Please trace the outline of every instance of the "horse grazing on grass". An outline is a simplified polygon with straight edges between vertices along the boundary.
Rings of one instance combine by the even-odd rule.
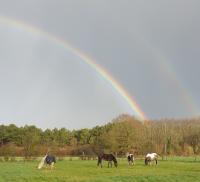
[[[134,165],[135,158],[134,158],[133,154],[127,154],[127,158],[129,166],[130,165]]]
[[[47,165],[51,167],[51,170],[54,166],[54,165],[56,162],[55,156],[47,154],[42,158],[42,159],[38,166],[38,169],[41,169],[44,165],[47,166]]]
[[[156,153],[148,153],[145,157],[145,165],[149,165],[147,164],[151,165],[151,162],[154,161],[155,161],[157,166],[158,161],[158,154]]]
[[[111,165],[112,168],[112,161],[113,161],[116,168],[118,165],[116,158],[113,154],[102,154],[98,156],[98,161],[97,166],[101,165],[101,169],[102,167],[102,161],[104,160],[108,161],[108,169]]]

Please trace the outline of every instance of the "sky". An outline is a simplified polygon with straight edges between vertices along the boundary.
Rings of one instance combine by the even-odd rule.
[[[8,124],[13,123],[19,126],[32,124],[42,128],[65,127],[71,129],[91,127],[105,124],[124,112],[134,116],[137,114],[120,92],[99,72],[89,65],[79,56],[68,48],[62,46],[60,42],[64,42],[91,58],[92,62],[100,66],[113,79],[117,82],[136,103],[148,119],[200,117],[200,85],[198,81],[200,74],[199,70],[200,64],[200,10],[200,0],[170,0],[166,1],[154,0],[146,1],[140,0],[32,0],[4,1],[0,0],[0,112],[0,124]],[[30,31],[25,27],[31,27],[42,32],[38,34],[36,31]],[[60,41],[56,41],[48,36],[43,32],[47,32],[52,37],[57,37]]]

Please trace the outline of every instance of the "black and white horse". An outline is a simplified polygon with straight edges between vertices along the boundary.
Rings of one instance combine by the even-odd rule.
[[[129,154],[128,152],[127,156],[128,164],[130,165],[134,165],[135,158],[134,158],[133,154]]]
[[[155,161],[157,166],[158,161],[158,154],[156,153],[148,153],[145,157],[145,165],[149,165],[147,164],[151,165],[151,162],[154,161]]]
[[[97,162],[98,167],[100,164],[102,169],[102,161],[104,160],[108,161],[108,169],[110,165],[112,168],[112,163],[113,161],[116,168],[118,164],[116,158],[113,154],[102,154],[98,156],[98,164]]]
[[[47,154],[42,158],[42,159],[38,166],[38,169],[41,169],[44,165],[48,166],[47,165],[51,167],[51,170],[54,166],[54,165],[56,162],[55,156]]]

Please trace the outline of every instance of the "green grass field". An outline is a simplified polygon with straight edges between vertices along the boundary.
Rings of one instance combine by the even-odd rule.
[[[104,168],[97,168],[96,161],[85,161],[75,160],[71,161],[67,160],[57,162],[54,169],[52,170],[46,168],[39,171],[36,167],[39,162],[0,162],[0,182],[128,182],[141,181],[145,182],[149,181],[154,182],[160,181],[164,182],[175,181],[185,181],[189,182],[200,181],[200,162],[195,162],[191,159],[183,159],[181,158],[176,160],[163,161],[159,161],[159,164],[156,166],[145,166],[142,160],[136,162],[136,166],[128,166],[126,160],[120,160],[118,168],[107,168],[107,162],[104,162]]]

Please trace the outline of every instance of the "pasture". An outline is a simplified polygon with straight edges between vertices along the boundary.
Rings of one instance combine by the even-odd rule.
[[[107,162],[103,162],[103,168],[97,167],[97,160],[83,161],[75,159],[69,160],[58,161],[55,166],[53,170],[46,168],[39,170],[37,169],[38,161],[28,162],[19,161],[13,162],[0,162],[0,182],[128,182],[141,181],[145,182],[150,181],[154,182],[157,181],[167,182],[172,181],[200,181],[200,161],[194,162],[192,158],[174,158],[176,159],[165,161],[159,161],[158,166],[145,166],[143,160],[137,160],[135,166],[128,166],[126,159],[119,160],[118,168],[107,168]]]

